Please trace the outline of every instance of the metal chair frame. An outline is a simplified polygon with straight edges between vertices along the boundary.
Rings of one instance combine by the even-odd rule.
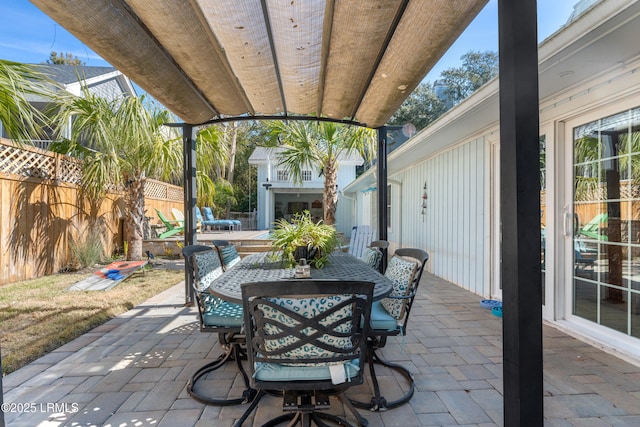
[[[405,301],[405,312],[401,324],[396,328],[390,331],[374,329],[370,329],[367,341],[367,359],[373,390],[373,395],[368,403],[351,399],[351,403],[356,407],[376,411],[385,411],[405,404],[411,399],[415,391],[415,387],[413,375],[407,368],[398,364],[386,361],[377,354],[376,350],[385,346],[389,336],[406,335],[408,321],[410,313],[425,266],[429,258],[428,253],[422,249],[412,248],[404,248],[396,250],[394,255],[412,258],[418,262],[418,267],[406,295],[398,296],[390,296],[386,298],[400,299]],[[380,364],[401,374],[407,381],[409,385],[408,391],[399,398],[389,401],[382,395],[375,371],[375,364]]]
[[[182,252],[185,259],[185,267],[191,276],[198,309],[198,319],[201,332],[218,333],[218,343],[224,351],[215,360],[202,366],[192,375],[187,384],[187,392],[194,399],[204,404],[218,406],[228,406],[252,402],[257,395],[257,391],[251,387],[249,379],[242,363],[243,360],[247,360],[246,347],[246,337],[240,327],[234,327],[206,324],[204,320],[206,309],[207,299],[211,295],[197,288],[195,277],[196,273],[192,261],[192,255],[197,252],[208,250],[215,250],[215,248],[202,245],[190,245],[183,248]],[[196,384],[200,378],[225,365],[228,361],[235,361],[239,371],[243,378],[246,387],[241,397],[233,398],[220,398],[207,395],[196,389]]]
[[[240,427],[254,409],[267,390],[281,392],[283,396],[283,411],[288,412],[267,422],[262,426],[274,426],[284,422],[289,426],[297,425],[308,426],[312,423],[323,427],[328,425],[322,420],[344,426],[352,426],[344,418],[316,411],[329,408],[329,395],[337,395],[356,418],[359,426],[367,426],[367,422],[342,394],[349,387],[363,383],[363,370],[359,369],[347,382],[333,384],[330,378],[321,380],[299,379],[284,381],[259,379],[256,375],[256,364],[276,364],[287,369],[287,364],[292,364],[315,367],[320,363],[344,363],[357,358],[361,367],[365,361],[368,331],[374,285],[370,282],[327,280],[289,280],[287,281],[247,283],[242,285],[243,308],[245,320],[252,385],[260,390],[259,394],[235,425]],[[292,300],[337,295],[344,295],[346,299],[311,316],[285,306],[274,299]],[[316,347],[328,351],[324,355],[311,358],[299,355],[303,347]],[[326,335],[343,338],[350,338],[350,345],[346,348],[325,339]],[[345,307],[351,307],[351,314],[341,320],[329,317]],[[284,340],[285,344],[278,346],[266,344],[275,340]],[[280,319],[294,319],[295,325],[289,323]],[[265,307],[275,315],[268,316]]]

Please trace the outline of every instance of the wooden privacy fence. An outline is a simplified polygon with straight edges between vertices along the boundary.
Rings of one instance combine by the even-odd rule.
[[[86,237],[91,224],[96,226],[107,255],[122,247],[123,237],[122,219],[124,215],[124,204],[122,192],[109,192],[98,206],[92,206],[83,198],[79,187],[82,177],[81,163],[77,159],[32,147],[20,147],[5,138],[0,141],[0,285],[53,273],[69,266],[72,260],[70,244]],[[145,203],[147,214],[155,218],[155,207],[166,213],[174,207],[183,208],[183,191],[181,187],[147,179]]]

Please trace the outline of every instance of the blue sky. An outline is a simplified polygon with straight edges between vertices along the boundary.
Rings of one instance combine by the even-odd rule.
[[[2,21],[0,28],[0,59],[4,59],[29,63],[40,63],[47,60],[51,51],[71,53],[89,65],[98,66],[109,66],[109,64],[84,45],[59,25],[26,0],[5,0],[0,3],[0,14]],[[469,50],[482,51],[498,51],[497,20],[497,0],[490,0],[485,8],[427,76],[425,80],[434,81],[444,69],[461,65],[460,57]],[[579,0],[538,0],[538,25],[539,41],[543,40],[565,24],[573,9],[573,5]]]

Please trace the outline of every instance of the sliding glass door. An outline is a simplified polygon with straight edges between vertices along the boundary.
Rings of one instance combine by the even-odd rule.
[[[572,267],[571,314],[633,337],[640,337],[640,108],[635,108],[572,127],[573,170]]]

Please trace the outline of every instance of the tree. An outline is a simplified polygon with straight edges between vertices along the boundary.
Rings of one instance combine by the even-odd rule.
[[[389,120],[390,125],[403,125],[411,123],[420,131],[434,121],[450,108],[463,100],[484,84],[497,75],[498,69],[498,55],[494,52],[477,52],[471,51],[460,57],[464,64],[460,67],[449,68],[443,71],[434,85],[429,82],[421,82]]]
[[[0,60],[0,120],[5,131],[9,137],[20,142],[40,139],[42,132],[42,127],[47,121],[45,115],[33,106],[27,99],[27,95],[35,95],[45,97],[53,96],[52,86],[46,84],[46,77],[34,67],[26,64],[4,60]]]
[[[497,53],[489,51],[483,52],[470,51],[462,56],[463,66],[450,68],[441,73],[440,83],[445,85],[445,94],[452,100],[454,105],[462,101],[487,82],[492,78],[496,76],[498,72],[498,57]]]
[[[421,82],[418,86],[409,96],[388,121],[390,125],[404,125],[410,123],[414,125],[417,130],[421,130],[437,119],[441,115],[446,111],[445,105],[441,99],[437,96],[429,82]]]
[[[324,173],[324,188],[323,192],[324,212],[324,222],[329,225],[334,225],[337,205],[337,174],[339,163],[339,155],[353,151],[374,153],[373,146],[376,141],[375,130],[337,124],[332,122],[305,122],[301,121],[291,122],[275,121],[270,124],[271,146],[283,145],[284,149],[280,154],[279,162],[289,174],[296,184],[302,184],[302,177],[303,171],[315,166]]]
[[[59,53],[52,51],[49,58],[46,62],[47,64],[56,65],[84,66],[85,62],[80,60],[77,56],[74,56],[70,53]]]
[[[181,136],[173,129],[161,125],[171,120],[168,111],[152,106],[146,108],[142,97],[123,97],[107,100],[89,92],[85,87],[81,97],[66,95],[60,97],[54,123],[58,123],[57,133],[61,134],[70,122],[71,138],[55,145],[56,150],[83,158],[83,175],[82,186],[90,201],[100,201],[108,188],[122,188],[125,194],[125,227],[129,250],[128,259],[137,260],[142,258],[143,223],[145,219],[144,188],[147,177],[171,180],[181,176],[183,167],[183,146]],[[214,150],[213,143],[201,135],[199,153],[209,153]],[[203,154],[199,160],[202,169],[207,171],[210,167],[207,163],[212,155]],[[208,182],[205,174],[198,174],[199,182]],[[207,187],[201,183],[200,188]]]

